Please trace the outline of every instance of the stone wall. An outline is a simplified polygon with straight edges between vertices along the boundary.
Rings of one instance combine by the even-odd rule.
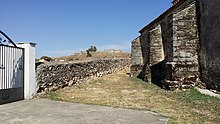
[[[196,9],[196,0],[186,0],[176,4],[169,9],[156,19],[140,31],[141,34],[140,39],[142,50],[144,62],[144,67],[142,71],[145,80],[149,80],[154,83],[162,87],[165,86],[172,89],[186,87],[191,85],[195,85],[199,80],[200,73],[199,72],[198,54],[199,46],[199,40]]]
[[[150,66],[155,65],[164,60],[165,59],[164,56],[164,52],[162,40],[161,27],[160,25],[157,25],[154,29],[150,30],[149,35],[150,50],[149,57],[149,64]]]
[[[131,54],[131,69],[130,67],[131,71],[131,75],[134,76],[138,77],[142,70],[143,66],[143,59],[141,49],[140,38],[138,37],[132,41]]]
[[[198,79],[200,75],[199,70],[198,56],[199,44],[199,39],[197,21],[196,7],[196,3],[194,0],[193,2],[188,4],[189,5],[184,5],[184,7],[173,12],[173,18],[172,25],[173,29],[172,46],[172,60],[167,62],[167,65],[169,72],[171,75],[169,79],[170,81],[167,82],[169,86],[173,85],[175,87],[183,87],[189,85],[195,85],[195,83],[200,79]]]
[[[199,16],[200,30],[200,44],[201,48],[200,53],[200,59],[201,73],[202,82],[206,83],[208,89],[209,88],[216,89],[220,91],[220,0],[198,0],[198,11],[200,12]]]
[[[117,71],[122,69],[125,67],[130,65],[130,59],[105,59],[101,60],[97,60],[78,62],[64,62],[60,63],[54,62],[43,64],[38,66],[36,72],[36,78],[38,86],[38,92],[51,91],[53,91],[67,86],[71,86],[76,83],[80,82],[80,81],[97,77],[100,77],[107,74],[110,74]]]
[[[152,82],[162,87],[166,87],[172,89],[183,88],[187,88],[193,86],[198,85],[202,87],[206,87],[211,89],[215,89],[220,91],[220,34],[220,0],[174,0],[175,4],[163,13],[157,18],[139,31],[141,33],[140,38],[142,56],[144,61],[142,69],[140,72],[139,76],[143,79],[147,81]]]
[[[154,25],[149,27],[141,36],[141,41],[143,48],[142,47],[143,54],[147,55],[147,58],[145,58],[145,62],[143,70],[142,78],[147,81],[150,82],[157,84],[162,87],[162,86],[159,82],[164,79],[165,79],[166,75],[165,63],[165,52],[164,48],[163,37],[162,33],[166,33],[164,32],[162,32],[161,23],[165,21],[164,20],[159,22],[154,24]]]

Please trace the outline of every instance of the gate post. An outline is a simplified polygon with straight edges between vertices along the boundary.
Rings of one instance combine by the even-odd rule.
[[[23,48],[24,48],[24,98],[28,100],[32,99],[33,97],[36,93],[36,85],[37,87],[35,76],[35,49],[36,43],[30,43],[32,42],[26,43],[20,42],[22,43],[17,43],[17,46]]]

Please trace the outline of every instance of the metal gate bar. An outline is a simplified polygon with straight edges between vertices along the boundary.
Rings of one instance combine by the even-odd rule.
[[[7,103],[5,102],[10,102],[19,100],[24,99],[24,49],[16,47],[8,46],[4,45],[0,45],[0,104]]]

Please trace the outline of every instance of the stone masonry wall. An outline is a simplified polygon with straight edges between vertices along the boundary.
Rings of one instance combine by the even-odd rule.
[[[200,47],[201,45],[200,54],[200,59],[201,77],[202,82],[206,83],[207,87],[208,88],[215,89],[219,91],[220,91],[220,0],[198,0],[198,11],[200,12],[199,16],[200,32]]]
[[[150,46],[150,58],[149,63],[150,65],[154,65],[157,64],[165,59],[164,56],[164,52],[162,38],[161,26],[159,25],[154,28],[155,29],[150,30],[149,34]]]
[[[197,20],[196,1],[194,0],[185,0],[185,2],[182,2],[173,6],[159,17],[140,31],[141,35],[140,37],[143,57],[144,61],[144,66],[143,71],[144,79],[149,78],[152,82],[157,84],[162,87],[166,86],[172,89],[181,88],[197,84],[200,75],[199,70],[198,56],[199,44],[199,40]]]
[[[52,91],[68,86],[72,86],[73,84],[78,83],[83,80],[89,79],[97,77],[100,77],[104,75],[113,73],[114,72],[122,69],[125,67],[130,65],[130,59],[104,59],[102,60],[96,60],[80,62],[67,62],[59,63],[55,62],[44,64],[38,66],[36,72],[36,78],[38,86],[38,92],[51,91]]]
[[[158,22],[154,23],[154,24],[149,26],[144,30],[141,33],[140,40],[142,52],[144,63],[144,65],[142,69],[141,78],[146,81],[156,83],[161,80],[165,79],[166,73],[165,64],[164,64],[168,57],[171,55],[169,50],[171,50],[170,46],[170,42],[172,31],[172,29],[170,25],[169,24],[171,18],[172,20],[172,16],[169,16],[162,19]]]
[[[140,78],[148,82],[151,82],[151,74],[149,65],[150,57],[150,45],[149,34],[149,30],[145,30],[144,33],[141,34],[140,39],[141,49],[143,60],[143,66],[142,70],[139,75],[138,78]]]
[[[141,73],[143,66],[143,60],[141,48],[140,39],[138,36],[137,38],[132,41],[131,54],[131,71],[130,71],[132,76],[137,76],[135,77],[139,76],[140,72]]]
[[[167,63],[169,68],[168,70],[170,70],[172,74],[170,78],[170,81],[175,81],[169,84],[169,86],[173,85],[175,87],[182,87],[190,85],[194,85],[199,79],[200,75],[199,70],[198,55],[199,45],[199,39],[197,21],[196,6],[196,2],[194,1],[185,7],[185,8],[173,13],[173,23],[172,21],[173,29],[173,48],[172,46],[173,56],[172,61]]]
[[[149,31],[149,41],[150,45],[149,58],[149,66],[150,72],[149,72],[151,76],[151,82],[152,82],[162,87],[161,83],[160,85],[161,80],[165,79],[166,75],[165,68],[165,57],[164,46],[162,37],[162,33],[161,24],[159,24]]]
[[[138,32],[141,32],[140,39],[142,56],[144,61],[142,70],[140,73],[142,79],[152,82],[158,85],[167,87],[171,89],[182,88],[186,88],[197,85],[220,91],[220,23],[220,0],[184,0],[177,2],[171,7],[163,13],[157,18]]]

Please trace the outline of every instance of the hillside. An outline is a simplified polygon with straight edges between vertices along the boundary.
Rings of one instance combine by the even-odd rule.
[[[113,58],[130,58],[130,53],[119,51],[121,50],[107,50],[105,51],[100,51],[94,52],[90,52],[91,56],[92,57],[87,57],[87,53],[86,52],[76,53],[72,55],[69,56],[55,57],[52,59],[60,61],[61,60],[69,61],[80,60],[91,60],[98,59]]]

